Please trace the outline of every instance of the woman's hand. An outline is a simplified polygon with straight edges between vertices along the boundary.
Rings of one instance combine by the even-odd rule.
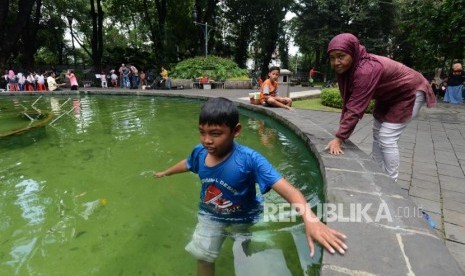
[[[339,138],[335,137],[337,138],[335,138],[329,142],[325,149],[327,149],[331,155],[340,155],[345,153],[342,150],[342,145],[343,141]]]

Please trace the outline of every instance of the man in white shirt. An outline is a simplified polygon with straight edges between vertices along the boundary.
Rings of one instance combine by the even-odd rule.
[[[67,84],[64,83],[59,83],[61,84],[56,83],[55,74],[53,71],[48,78],[47,76],[47,82],[49,91],[59,91],[62,89],[58,88]]]

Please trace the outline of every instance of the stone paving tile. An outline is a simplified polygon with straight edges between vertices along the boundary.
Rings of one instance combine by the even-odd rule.
[[[397,184],[403,189],[404,189],[408,190],[410,187],[410,181],[406,181],[404,180],[398,179]]]
[[[340,275],[332,272],[338,272],[342,267],[345,271],[355,271],[351,275],[407,275],[408,271],[405,259],[403,257],[395,234],[392,230],[378,227],[374,224],[358,223],[353,223],[349,229],[344,229],[344,223],[330,223],[329,226],[342,231],[350,238],[346,242],[349,248],[350,253],[342,257],[337,254],[324,254],[322,263],[323,269],[322,275]],[[382,233],[384,238],[380,240],[370,233],[374,231],[378,233]],[[323,268],[330,263],[329,269]]]
[[[402,235],[401,240],[406,256],[408,256],[408,260],[411,265],[411,274],[401,274],[404,275],[462,275],[460,266],[451,258],[447,257],[448,250],[445,247],[443,241],[426,236],[420,235]],[[430,255],[434,260],[434,264],[425,256]],[[390,273],[388,274],[379,274],[382,275],[402,275],[398,273]]]
[[[461,178],[465,178],[462,168],[460,166],[456,166],[459,164],[458,163],[455,165],[451,165],[447,164],[437,163],[437,169],[439,174],[452,177]]]
[[[413,163],[413,169],[414,171],[423,170],[433,170],[437,171],[438,168],[436,164],[421,162],[423,161],[417,161]]]
[[[441,189],[444,189],[457,192],[464,193],[465,193],[465,182],[463,178],[456,178],[443,175],[439,175],[440,185],[441,183]]]
[[[455,211],[445,208],[444,210],[443,208],[444,220],[445,222],[457,225],[465,228],[465,210],[459,211]]]
[[[401,162],[399,166],[399,173],[411,173],[412,170],[411,165],[410,163],[405,163]]]
[[[458,151],[456,148],[455,151],[456,155],[459,160],[465,160],[465,150],[463,151]]]
[[[429,181],[416,178],[412,178],[411,182],[411,186],[414,187],[419,187],[423,188],[437,191],[438,195],[440,191],[440,187],[439,183],[437,183],[429,182]]]
[[[450,152],[454,151],[453,146],[448,142],[439,141],[434,143],[434,149],[437,150]]]
[[[430,154],[422,153],[418,153],[416,151],[413,157],[414,162],[420,161],[424,163],[436,164],[436,161],[430,152]]]
[[[420,198],[431,200],[436,202],[440,202],[440,196],[437,190],[429,189],[421,187],[416,186],[412,186],[409,190],[409,195]]]
[[[458,263],[458,264],[464,272],[464,276],[465,274],[465,244],[463,244],[455,242],[450,241],[446,241],[446,245],[450,253],[454,256]]]
[[[458,162],[458,160],[453,152],[441,152],[435,151],[435,159],[438,163],[442,163],[452,165],[456,165]]]
[[[398,178],[399,179],[401,180],[410,182],[412,177],[413,176],[409,173],[404,173],[400,172]]]
[[[412,196],[411,198],[415,203],[418,207],[426,211],[427,212],[431,212],[439,214],[441,214],[441,207],[439,202],[434,201],[421,198],[415,197]]]
[[[437,170],[429,170],[425,168],[421,168],[414,170],[414,172],[418,172],[417,173],[426,175],[435,177],[439,175],[438,174]]]
[[[406,163],[410,163],[412,162],[412,158],[410,157],[406,157],[400,156],[400,160],[401,164],[402,162]]]
[[[444,189],[442,189],[441,192],[442,196],[444,200],[450,200],[462,203],[465,203],[465,193],[461,193]],[[465,210],[463,210],[464,211],[465,213]]]
[[[445,233],[447,241],[448,240],[454,241],[465,244],[465,228],[463,227],[452,224],[446,222],[445,224],[444,222],[445,229]]]
[[[460,212],[464,212],[465,214],[465,203],[462,203],[451,200],[444,200],[443,204],[443,208],[448,209],[454,211]]]

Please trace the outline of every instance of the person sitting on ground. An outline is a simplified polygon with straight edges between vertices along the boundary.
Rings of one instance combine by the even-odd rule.
[[[228,230],[233,231],[236,242],[244,244],[250,239],[249,229],[253,223],[257,222],[263,210],[261,199],[256,193],[257,186],[263,195],[272,189],[287,201],[295,206],[297,211],[302,217],[311,257],[314,255],[314,241],[317,241],[331,253],[338,252],[343,255],[348,248],[344,242],[345,235],[323,224],[312,211],[303,194],[279,174],[266,158],[256,151],[234,141],[241,131],[241,125],[239,121],[239,111],[233,102],[225,98],[212,98],[202,106],[199,117],[200,144],[195,146],[189,157],[162,171],[153,173],[155,178],[159,178],[189,171],[198,174],[201,182],[201,188],[199,210],[197,214],[198,222],[191,240],[185,249],[197,259],[197,269],[198,275],[214,275],[216,261]],[[243,247],[244,251],[248,249]]]
[[[160,85],[160,86],[164,87],[162,85],[163,82],[165,88],[170,89],[171,87],[171,81],[169,77],[168,76],[168,71],[162,66],[160,74],[162,78]]]
[[[272,66],[269,70],[268,76],[269,78],[262,83],[260,90],[260,103],[266,106],[286,108],[286,109],[290,110],[292,105],[292,99],[288,97],[280,97],[278,93],[278,80],[280,73],[280,68],[276,66]]]
[[[461,63],[454,63],[452,70],[449,74],[447,82],[447,87],[446,92],[444,98],[444,102],[456,104],[460,104],[463,103],[463,96],[462,92],[463,88],[463,85],[465,81],[465,71],[463,71]]]
[[[139,74],[139,79],[141,88],[144,90],[147,85],[147,83],[146,74],[144,70],[141,70]]]
[[[55,76],[55,72],[52,71],[48,77],[47,78],[47,82],[49,91],[62,91],[60,90],[62,89],[58,88],[66,85],[66,83],[62,83],[58,84],[56,81],[57,78],[59,78]]]
[[[439,85],[439,91],[438,95],[439,97],[437,98],[443,99],[445,95],[447,88],[448,77],[444,77],[442,81]]]

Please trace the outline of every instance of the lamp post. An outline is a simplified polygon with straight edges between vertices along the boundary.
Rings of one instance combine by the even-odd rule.
[[[209,32],[214,28],[210,26],[210,28],[209,30],[208,22],[204,23],[201,23],[196,21],[197,17],[197,13],[195,9],[193,12],[193,16],[194,20],[193,23],[198,26],[202,26],[202,30],[204,34],[205,46],[205,57],[209,56],[208,55],[208,48]]]
[[[74,68],[76,68],[76,56],[75,51],[74,36],[72,28],[73,18],[71,15],[68,15],[67,18],[69,24],[70,32],[72,40],[72,46],[73,56],[74,64]]]

